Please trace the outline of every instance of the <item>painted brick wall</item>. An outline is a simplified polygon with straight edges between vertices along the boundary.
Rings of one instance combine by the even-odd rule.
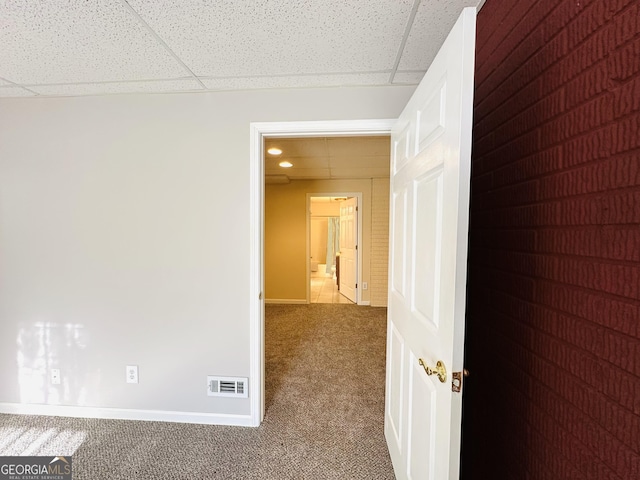
[[[390,187],[389,178],[372,179],[371,240],[371,245],[370,290],[371,306],[380,307],[386,307],[388,295],[388,259],[389,237],[389,203]]]
[[[640,2],[628,0],[487,0],[478,17],[467,334],[467,366],[472,373],[465,385],[463,431],[463,479],[640,479]]]

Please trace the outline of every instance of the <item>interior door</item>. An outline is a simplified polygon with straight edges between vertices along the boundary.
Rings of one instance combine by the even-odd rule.
[[[391,207],[390,212],[390,259],[385,420],[385,434],[397,478],[444,480],[459,477],[460,438],[462,394],[452,392],[452,373],[463,371],[466,273],[475,44],[476,8],[465,8],[392,131]],[[442,362],[441,378],[435,373],[437,362]]]
[[[340,276],[339,289],[340,293],[351,301],[356,303],[357,265],[357,218],[358,210],[356,197],[352,197],[340,202],[340,234],[339,238],[340,250]]]

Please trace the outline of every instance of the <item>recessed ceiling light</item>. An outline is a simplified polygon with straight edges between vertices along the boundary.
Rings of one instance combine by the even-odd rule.
[[[283,161],[279,163],[279,166],[285,168],[289,168],[293,166],[293,164],[291,162],[287,161]]]
[[[282,154],[282,150],[278,148],[274,147],[267,149],[267,152],[272,155],[278,155]]]

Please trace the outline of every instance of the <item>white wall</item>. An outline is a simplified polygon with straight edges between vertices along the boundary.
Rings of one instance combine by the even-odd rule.
[[[0,411],[27,404],[40,404],[223,414],[249,415],[249,400],[207,398],[205,386],[206,375],[249,376],[249,316],[247,300],[249,289],[249,122],[378,118],[396,118],[414,89],[410,87],[371,87],[165,95],[133,95],[69,98],[0,99],[0,386]],[[128,364],[140,365],[140,384],[125,384],[124,367]],[[49,383],[49,369],[61,368],[63,383],[57,387]],[[211,421],[226,421],[213,415]]]

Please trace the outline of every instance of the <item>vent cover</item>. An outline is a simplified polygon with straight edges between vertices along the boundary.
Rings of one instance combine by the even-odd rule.
[[[229,397],[244,398],[248,398],[248,378],[213,376],[207,376],[207,392],[209,396],[216,396]]]

